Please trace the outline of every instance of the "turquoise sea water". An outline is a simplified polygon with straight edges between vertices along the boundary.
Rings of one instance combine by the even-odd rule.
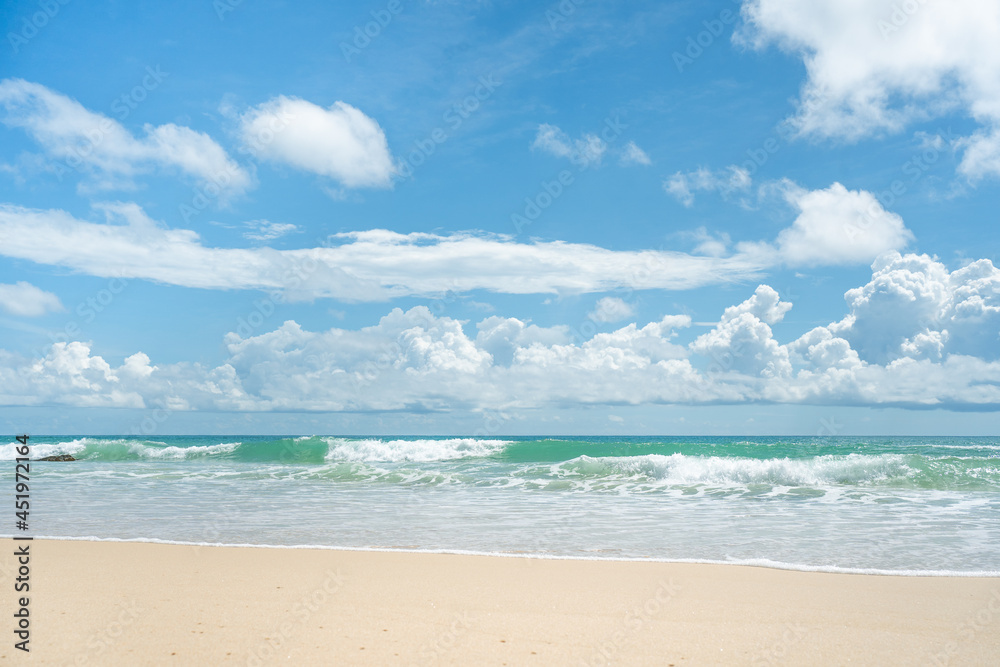
[[[32,458],[69,453],[80,461],[31,463],[31,536],[174,541],[178,542],[475,552],[528,556],[721,561],[828,570],[997,574],[1000,569],[1000,438],[934,437],[861,438],[855,437],[382,437],[166,436],[148,440],[125,437],[31,437]],[[15,442],[0,444],[0,460],[13,460]],[[4,491],[13,504],[13,463]]]

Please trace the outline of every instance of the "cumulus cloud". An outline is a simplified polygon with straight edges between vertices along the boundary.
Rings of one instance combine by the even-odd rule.
[[[887,363],[909,358],[937,361],[950,355],[961,355],[996,361],[1000,356],[1000,271],[988,260],[980,260],[951,272],[940,262],[925,255],[891,253],[874,262],[872,280],[864,286],[848,291],[845,296],[850,312],[843,320],[826,328],[831,335],[848,341],[863,362]]]
[[[588,315],[589,318],[598,322],[615,322],[623,320],[634,315],[634,311],[633,307],[622,299],[617,297],[603,297],[596,303],[594,308]]]
[[[173,123],[157,126],[146,124],[143,129],[145,136],[137,138],[118,122],[102,114],[90,111],[75,100],[40,85],[19,79],[7,79],[0,82],[0,100],[4,113],[2,122],[9,127],[22,128],[40,144],[48,156],[59,162],[53,168],[59,173],[76,170],[90,177],[84,189],[128,189],[134,187],[134,178],[155,168],[174,169],[220,188],[222,198],[243,193],[253,185],[253,177],[230,157],[224,149],[206,134]]]
[[[799,211],[792,226],[779,233],[776,246],[784,262],[794,266],[851,264],[870,261],[884,252],[903,249],[914,239],[912,232],[906,228],[901,217],[884,209],[874,195],[864,190],[848,190],[838,182],[825,189],[809,191],[788,183],[784,192],[786,200]]]
[[[698,191],[718,191],[727,196],[735,191],[748,192],[753,181],[748,171],[740,166],[732,165],[722,170],[714,171],[704,168],[700,168],[695,171],[684,173],[678,172],[664,181],[663,186],[665,191],[687,207],[691,207],[694,203],[695,199],[694,193]]]
[[[573,163],[581,167],[587,167],[600,164],[607,149],[607,143],[595,134],[584,134],[580,139],[572,139],[557,126],[549,124],[543,124],[538,127],[536,136],[532,144],[532,149],[538,149],[559,157],[570,159]]]
[[[211,369],[198,364],[182,363],[161,366],[151,365],[149,357],[140,351],[128,357],[117,367],[113,367],[101,356],[93,355],[90,343],[72,341],[52,344],[43,359],[28,359],[0,350],[0,401],[5,405],[39,406],[66,405],[82,407],[144,408],[154,406],[173,410],[204,409],[242,410],[253,409],[257,401],[244,392],[233,368],[227,364]]]
[[[726,308],[720,321],[723,324],[737,319],[742,315],[747,314],[768,324],[774,324],[780,322],[788,311],[792,308],[793,304],[789,302],[782,302],[777,291],[766,285],[760,285],[751,297],[738,305]]]
[[[58,312],[65,309],[56,295],[45,291],[27,282],[19,281],[14,284],[0,284],[0,308],[15,316],[28,317],[35,317],[43,315],[49,312]]]
[[[883,252],[905,249],[915,238],[900,216],[885,209],[874,194],[864,190],[849,190],[837,181],[826,189],[808,190],[789,180],[767,182],[760,188],[761,196],[776,192],[798,213],[792,225],[780,232],[775,242],[744,242],[737,245],[737,250],[748,255],[758,254],[764,263],[782,263],[792,266],[845,265],[870,262]],[[748,173],[739,167],[731,166],[724,170],[714,172],[703,168],[693,172],[676,174],[664,182],[664,189],[686,206],[694,205],[694,191],[721,191],[725,196],[735,191],[748,191],[752,182]],[[684,234],[699,242],[696,252],[716,256],[724,255],[729,245],[728,235],[713,236],[704,228]]]
[[[670,315],[644,325],[634,323],[583,340],[569,327],[540,327],[516,318],[492,316],[473,326],[432,313],[429,308],[394,309],[370,327],[312,332],[289,320],[267,332],[242,331],[226,335],[227,359],[215,368],[189,363],[155,364],[140,352],[115,365],[92,353],[90,344],[77,341],[52,345],[44,359],[26,359],[0,350],[0,401],[8,405],[69,405],[167,408],[172,410],[449,411],[589,405],[791,403],[1000,410],[1000,271],[985,259],[952,271],[927,256],[895,254],[875,263],[871,282],[847,293],[848,313],[841,321],[814,329],[787,344],[776,340],[772,328],[792,307],[770,286],[760,285],[747,299],[724,310],[714,328],[683,346],[677,335],[692,324],[687,315]]]
[[[791,373],[788,351],[775,340],[769,325],[779,322],[793,305],[788,302],[781,302],[778,293],[768,285],[759,285],[752,297],[738,305],[727,308],[719,322],[711,331],[698,337],[691,345],[691,351],[711,359],[718,370],[733,371],[749,376],[784,377]]]
[[[524,322],[516,318],[508,318],[492,316],[476,324],[478,332],[475,340],[477,347],[489,353],[494,363],[500,365],[510,365],[518,348],[528,348],[535,344],[546,346],[570,343],[569,327],[563,326],[545,328]]]
[[[1000,175],[1000,79],[995,75],[1000,68],[1000,5],[990,0],[954,0],[948,3],[886,0],[744,0],[742,11],[746,26],[734,35],[735,40],[761,48],[772,43],[804,60],[808,77],[802,89],[797,114],[790,120],[802,135],[854,140],[880,132],[900,132],[907,124],[958,110],[968,114],[980,124],[980,129],[959,143],[966,149],[959,170],[972,180]]]
[[[302,99],[279,96],[247,111],[240,119],[240,131],[245,147],[259,159],[282,163],[335,180],[345,188],[389,187],[396,170],[383,130],[376,121],[351,105],[338,101],[327,109]]]

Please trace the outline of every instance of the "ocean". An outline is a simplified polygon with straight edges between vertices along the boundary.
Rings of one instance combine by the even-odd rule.
[[[29,536],[76,539],[159,541],[177,543],[406,550],[540,557],[741,563],[817,571],[1000,575],[1000,437],[405,437],[277,436],[31,437],[31,458],[70,453],[77,462],[31,462]],[[13,506],[15,441],[0,446],[0,459],[10,461],[10,481],[2,490]]]

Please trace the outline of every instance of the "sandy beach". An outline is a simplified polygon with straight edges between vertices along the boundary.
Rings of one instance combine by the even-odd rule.
[[[167,664],[571,665],[840,664],[1000,664],[1000,579],[884,576],[814,573],[725,565],[528,559],[440,554],[190,546],[136,543],[35,540],[30,543],[30,662],[48,665]],[[6,539],[2,573],[8,629],[0,660],[22,662],[29,656],[12,648],[14,549],[28,543]]]

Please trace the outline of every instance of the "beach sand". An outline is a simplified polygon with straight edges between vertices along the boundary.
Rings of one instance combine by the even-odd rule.
[[[6,623],[0,661],[19,664],[29,657],[14,648],[15,601],[12,586],[15,546],[30,544],[30,663],[43,665],[346,664],[387,665],[692,665],[730,664],[785,665],[1000,664],[1000,579],[884,576],[812,573],[730,565],[551,560],[418,553],[216,547],[130,543],[35,540],[29,543],[6,539],[0,564]]]

